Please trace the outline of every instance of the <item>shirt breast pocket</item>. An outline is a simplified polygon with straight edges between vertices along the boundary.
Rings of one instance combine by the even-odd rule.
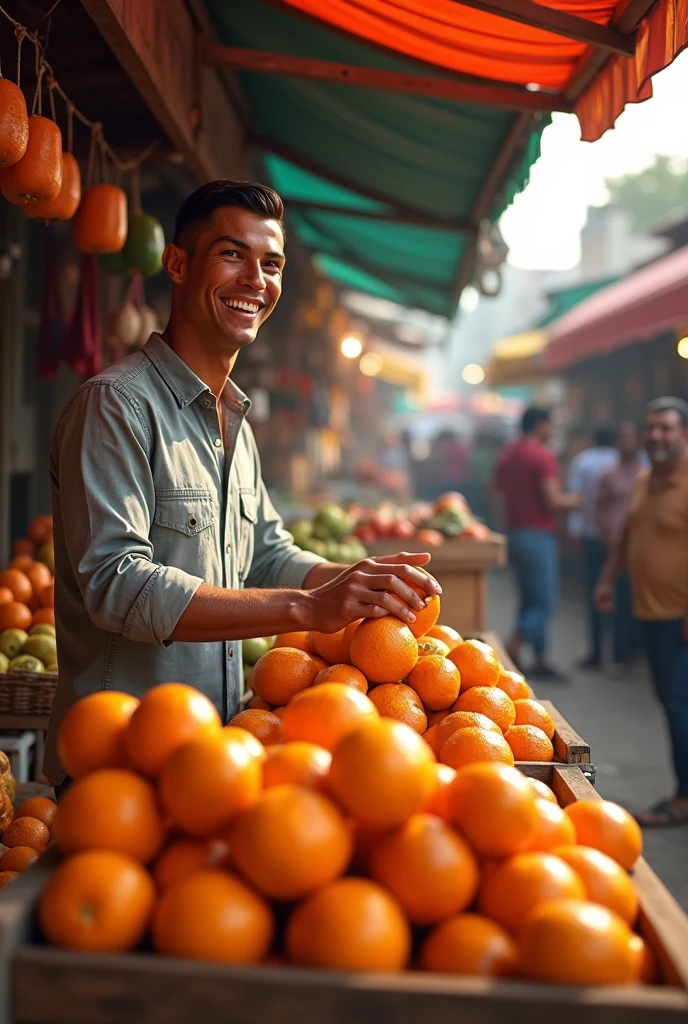
[[[243,583],[249,575],[255,547],[255,526],[258,520],[257,500],[255,490],[246,488],[239,491],[239,541],[238,546],[237,571],[240,579]]]
[[[154,556],[156,561],[175,566],[185,571],[208,579],[209,571],[215,560],[215,539],[217,516],[210,492],[203,489],[157,489],[156,502],[151,537],[154,547]]]

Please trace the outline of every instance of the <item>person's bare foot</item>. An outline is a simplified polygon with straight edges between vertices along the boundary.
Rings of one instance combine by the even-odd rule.
[[[673,798],[661,801],[646,811],[635,815],[636,820],[643,827],[656,828],[680,825],[688,825],[688,796],[678,795]]]

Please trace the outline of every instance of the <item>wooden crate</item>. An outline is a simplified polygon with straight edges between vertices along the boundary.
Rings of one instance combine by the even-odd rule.
[[[234,968],[154,956],[145,952],[122,955],[86,955],[50,948],[36,940],[33,921],[36,898],[53,868],[56,859],[50,854],[0,894],[0,995],[0,1024],[191,1024],[194,1020],[209,1024],[388,1024],[580,1024],[583,1015],[587,1024],[686,1024],[688,1017],[688,919],[647,865],[641,861],[633,871],[641,906],[639,929],[656,954],[664,983],[660,986],[574,988],[425,974],[410,972],[398,975],[346,974],[280,967]],[[576,765],[537,765],[537,772],[550,784],[562,805],[597,796]]]

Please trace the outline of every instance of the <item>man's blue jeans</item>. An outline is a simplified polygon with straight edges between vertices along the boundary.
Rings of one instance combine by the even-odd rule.
[[[688,644],[682,639],[683,619],[676,620],[652,621],[643,622],[647,655],[657,696],[666,714],[670,737],[672,759],[678,785],[678,793],[688,797]]]
[[[520,606],[516,632],[529,641],[538,657],[543,656],[547,649],[547,624],[557,607],[559,587],[559,571],[557,541],[555,535],[547,531],[532,529],[516,529],[509,532],[509,559],[515,574],[519,592]]]

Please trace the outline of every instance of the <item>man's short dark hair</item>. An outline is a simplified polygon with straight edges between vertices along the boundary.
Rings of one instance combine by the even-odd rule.
[[[596,446],[601,447],[609,447],[613,446],[615,438],[615,431],[613,427],[605,425],[596,428],[594,432],[594,441]]]
[[[550,418],[550,410],[543,407],[531,406],[524,411],[521,421],[521,429],[523,434],[533,432],[540,423],[549,422]]]
[[[677,413],[684,428],[688,428],[688,403],[680,398],[672,396],[665,396],[652,401],[646,406],[646,414],[659,413],[673,411]]]
[[[176,216],[173,239],[174,245],[183,246],[190,228],[201,228],[206,225],[216,210],[225,207],[239,207],[252,211],[265,218],[278,220],[284,235],[283,215],[284,209],[282,198],[273,189],[260,183],[220,179],[203,184],[186,198],[179,209]]]

